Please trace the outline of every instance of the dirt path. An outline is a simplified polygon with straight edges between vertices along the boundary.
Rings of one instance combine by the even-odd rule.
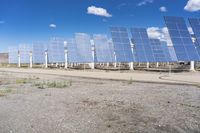
[[[194,86],[174,85],[159,84],[137,83],[129,81],[115,81],[79,78],[74,77],[34,74],[21,74],[5,73],[0,73],[0,81],[3,81],[0,86],[0,90],[4,90],[5,95],[0,97],[0,133],[6,133],[10,132],[15,133],[47,133],[57,133],[59,132],[64,133],[106,133],[123,132],[123,133],[132,132],[200,132],[200,89]]]

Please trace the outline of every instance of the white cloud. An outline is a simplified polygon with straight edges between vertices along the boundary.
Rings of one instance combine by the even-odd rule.
[[[56,28],[57,27],[56,24],[50,24],[49,27],[52,28]]]
[[[189,0],[187,3],[187,4],[184,9],[187,11],[193,12],[198,11],[200,11],[200,0]]]
[[[167,12],[167,8],[164,6],[163,6],[158,9],[162,12]]]
[[[141,6],[148,4],[149,3],[153,3],[155,1],[153,0],[144,0],[142,1],[136,5]]]
[[[87,13],[90,14],[96,15],[99,16],[108,17],[112,17],[112,15],[108,13],[106,9],[100,7],[90,6],[89,8],[88,6]]]

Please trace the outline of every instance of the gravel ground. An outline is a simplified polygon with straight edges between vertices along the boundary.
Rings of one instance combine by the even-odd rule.
[[[169,85],[161,84],[136,83],[131,81],[111,81],[92,79],[76,78],[60,76],[40,75],[35,75],[4,73],[0,72],[0,133],[130,133],[139,132],[143,133],[148,132],[173,132],[182,133],[186,132],[191,133],[200,132],[200,88],[192,86]],[[47,82],[54,82],[54,81],[65,84],[67,85],[63,87],[57,87],[45,86]],[[42,87],[37,85],[38,84],[45,84]]]

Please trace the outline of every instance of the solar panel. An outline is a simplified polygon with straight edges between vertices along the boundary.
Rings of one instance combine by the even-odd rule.
[[[194,33],[195,38],[196,40],[195,39],[195,44],[197,51],[200,57],[200,19],[196,18],[189,18],[189,21],[191,26]]]
[[[112,54],[111,51],[108,40],[106,35],[94,35],[93,37],[94,41],[96,54],[97,62],[103,63],[108,62],[114,62],[113,52]]]
[[[144,28],[131,28],[132,39],[132,43],[133,41],[136,57],[136,61],[139,62],[155,62],[155,60],[151,46],[150,40],[149,40],[146,29]]]
[[[112,40],[113,41],[114,49],[116,56],[116,62],[131,62],[135,61],[133,59],[133,55],[131,51],[131,47],[130,42],[128,35],[127,29],[123,27],[112,27],[110,28]]]
[[[9,64],[17,64],[18,62],[18,47],[10,47],[8,48],[9,58]]]
[[[33,57],[33,63],[40,64],[44,63],[45,61],[45,48],[44,43],[39,42],[35,42],[34,44],[33,42],[33,49],[32,53]]]
[[[108,43],[110,52],[113,59],[113,62],[117,62],[115,60],[114,50],[114,46],[111,38]]]
[[[49,63],[63,63],[65,62],[64,47],[64,40],[59,38],[53,38],[53,40],[52,38],[48,44],[48,57]]]
[[[78,52],[78,49],[74,39],[68,39],[67,42],[67,48],[68,62],[71,63],[78,63],[82,62],[82,59]]]
[[[163,41],[161,41],[161,45],[165,56],[167,62],[173,62],[173,60],[171,58],[169,48],[167,45],[167,42]]]
[[[77,50],[80,57],[81,57],[80,59],[81,63],[89,63],[94,62],[93,59],[92,52],[91,43],[91,39],[90,35],[83,33],[76,33],[75,36],[75,41],[77,46]]]
[[[26,45],[19,45],[20,57],[20,63],[22,63],[26,64],[30,63],[30,53],[32,50],[32,48],[30,46]]]
[[[175,50],[173,46],[168,46],[170,57],[172,61],[173,62],[177,62],[178,61]]]
[[[167,27],[173,44],[177,57],[178,61],[195,61],[199,60],[199,57],[196,50],[191,38],[191,34],[190,36],[188,29],[184,20],[182,17],[164,17],[165,21]]]
[[[157,62],[168,62],[169,61],[169,57],[167,60],[166,53],[164,50],[164,45],[163,47],[159,39],[150,39],[151,46],[156,63]]]

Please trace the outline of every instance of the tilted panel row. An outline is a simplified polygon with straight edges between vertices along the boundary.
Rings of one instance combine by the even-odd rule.
[[[132,43],[135,45],[134,49],[135,47],[136,57],[136,62],[155,62],[155,60],[151,46],[151,44],[145,28],[131,28],[132,39]]]
[[[131,62],[135,61],[133,59],[133,54],[132,54],[130,42],[127,29],[123,27],[112,27],[110,28],[111,34],[111,35],[114,47],[116,62]]]
[[[111,46],[109,46],[109,42],[106,35],[94,35],[93,38],[95,46],[96,57],[97,59],[96,61],[100,63],[114,62],[114,57],[113,55]]]
[[[177,57],[178,60],[181,61],[197,61],[199,60],[199,56],[198,55],[195,47],[192,41],[191,36],[189,33],[188,29],[185,22],[183,18],[179,17],[164,17],[165,21],[167,27],[173,44]]]

